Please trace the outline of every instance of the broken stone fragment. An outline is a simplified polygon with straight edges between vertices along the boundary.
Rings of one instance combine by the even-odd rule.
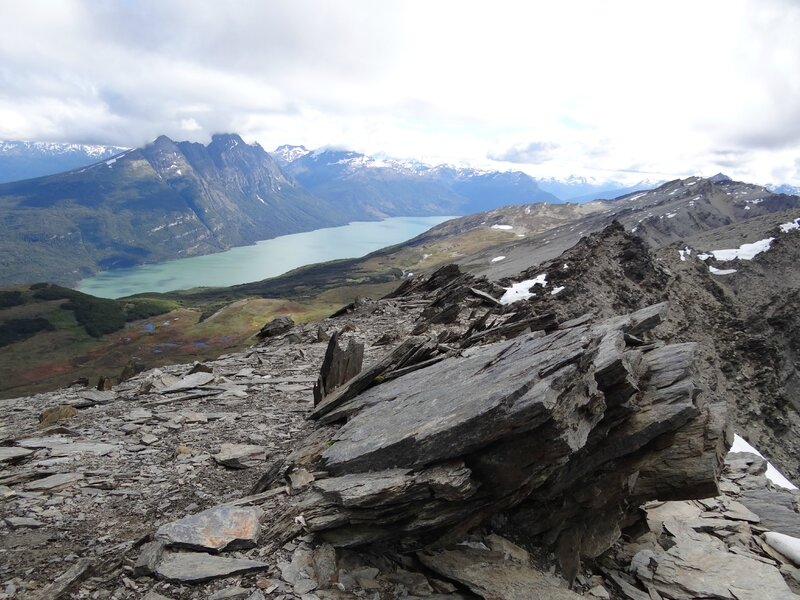
[[[39,528],[43,526],[43,523],[37,520],[32,518],[18,517],[6,517],[4,520],[7,525],[12,529],[29,528]]]
[[[24,448],[6,447],[0,447],[0,463],[7,463],[15,462],[33,454],[33,450]]]
[[[207,600],[244,600],[251,595],[251,590],[237,586],[225,588],[214,593],[209,596]]]
[[[47,427],[49,426],[77,415],[78,411],[75,407],[68,405],[60,405],[43,410],[39,417],[39,422],[41,427]]]
[[[267,459],[267,450],[264,446],[241,444],[223,443],[220,448],[220,452],[212,456],[218,464],[232,468],[239,469],[244,469],[259,466]]]
[[[153,444],[158,441],[158,437],[152,434],[148,433],[141,434],[140,440],[142,444],[149,446]]]
[[[166,554],[156,569],[156,574],[159,578],[178,583],[197,583],[221,577],[226,577],[236,574],[267,569],[269,565],[263,562],[246,559],[227,558],[215,556],[203,553],[190,553],[170,553]]]
[[[582,597],[562,587],[566,585],[562,580],[519,563],[507,561],[501,553],[460,546],[456,549],[451,549],[428,553],[419,553],[418,557],[425,566],[447,578],[459,582],[483,598],[510,600],[577,600]]]
[[[160,540],[156,540],[148,543],[143,546],[139,555],[133,568],[133,575],[136,576],[148,575],[154,572],[161,560],[164,552],[165,542]]]
[[[83,479],[84,475],[80,473],[64,473],[62,474],[57,474],[33,481],[27,483],[23,486],[25,490],[32,491],[49,491],[63,488],[73,484]]]
[[[259,520],[263,512],[258,507],[237,507],[226,505],[221,505],[161,526],[155,534],[156,539],[165,541],[169,545],[216,552],[216,551],[255,547],[259,533]]]
[[[157,390],[160,394],[167,394],[191,389],[201,387],[210,383],[215,379],[215,375],[213,373],[197,372],[185,376],[172,384]]]

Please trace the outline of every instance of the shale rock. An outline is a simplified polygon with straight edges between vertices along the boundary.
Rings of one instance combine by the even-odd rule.
[[[569,551],[560,552],[563,565],[601,554],[620,536],[619,524],[630,506],[661,496],[694,498],[715,495],[725,447],[723,412],[696,376],[694,344],[667,345],[643,351],[625,340],[644,335],[663,319],[667,306],[658,305],[621,317],[552,332],[523,334],[512,340],[472,348],[420,370],[361,391],[338,405],[337,412],[345,410],[349,420],[324,444],[324,434],[302,466],[327,473],[291,501],[271,527],[271,535],[286,540],[298,532],[297,523],[336,546],[355,546],[376,541],[412,536],[415,542],[455,540],[465,529],[497,513],[508,512],[514,526],[545,540],[572,539]]]
[[[166,555],[159,564],[156,570],[156,575],[165,580],[182,583],[197,583],[220,577],[225,577],[236,574],[266,569],[268,565],[262,562],[246,559],[229,558],[214,556],[203,553],[171,553]]]

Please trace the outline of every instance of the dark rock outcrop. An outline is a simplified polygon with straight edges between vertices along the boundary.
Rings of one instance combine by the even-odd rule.
[[[339,429],[320,428],[286,464],[284,469],[314,471],[317,479],[291,500],[271,525],[271,539],[288,539],[304,528],[339,547],[393,539],[412,546],[457,539],[473,526],[501,513],[515,526],[547,544],[557,543],[562,565],[601,554],[619,538],[619,524],[643,501],[659,498],[695,498],[715,495],[725,447],[723,410],[696,375],[694,343],[640,348],[626,340],[640,340],[664,318],[667,308],[664,304],[592,324],[584,324],[550,333],[532,332],[511,340],[475,347],[413,373],[359,391],[338,407],[346,407],[347,423]]]

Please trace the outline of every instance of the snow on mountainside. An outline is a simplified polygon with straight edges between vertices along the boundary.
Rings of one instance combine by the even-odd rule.
[[[311,152],[301,145],[292,145],[286,144],[278,147],[271,153],[274,159],[282,166],[284,166],[292,162],[297,159],[310,153]]]
[[[18,141],[0,141],[0,183],[45,176],[86,166],[95,162],[109,158],[127,150],[127,148],[115,146],[44,142]]]
[[[78,155],[78,154],[93,158],[99,159],[119,153],[128,149],[124,147],[101,145],[66,143],[44,142],[16,141],[0,141],[0,154],[6,155],[15,154],[19,154],[25,152],[36,152],[45,155],[63,155],[67,154]]]

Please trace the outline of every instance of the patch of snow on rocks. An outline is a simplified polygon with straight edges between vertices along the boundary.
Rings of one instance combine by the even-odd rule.
[[[800,228],[800,217],[794,220],[784,224],[779,225],[782,232],[786,233],[792,230]]]
[[[737,272],[736,269],[719,269],[712,266],[709,266],[709,271],[710,269],[711,274],[718,275],[729,275]]]
[[[505,230],[510,230],[514,228],[510,225],[500,224],[495,224],[491,226],[492,229]]]
[[[757,255],[770,249],[772,241],[776,238],[771,237],[748,244],[742,244],[739,248],[733,249],[713,250],[711,252],[717,260],[724,261],[728,261],[736,259],[747,260],[751,260]]]
[[[491,259],[491,262],[494,263],[504,260],[507,257],[500,255],[502,256],[498,256]]]
[[[765,541],[773,548],[788,558],[796,565],[800,565],[800,539],[784,534],[770,531],[764,534]]]
[[[765,475],[771,482],[780,487],[788,489],[799,489],[782,474],[769,462],[767,462],[767,470]],[[737,434],[734,434],[734,441],[729,452],[745,452],[754,454],[764,459],[762,454],[745,440]]]
[[[546,286],[546,272],[533,279],[527,280],[517,283],[506,289],[506,291],[500,299],[501,304],[511,304],[517,301],[527,299],[535,295],[529,290],[535,285]]]
[[[565,287],[563,286],[557,286],[551,291],[551,295],[556,295],[565,289]]]

